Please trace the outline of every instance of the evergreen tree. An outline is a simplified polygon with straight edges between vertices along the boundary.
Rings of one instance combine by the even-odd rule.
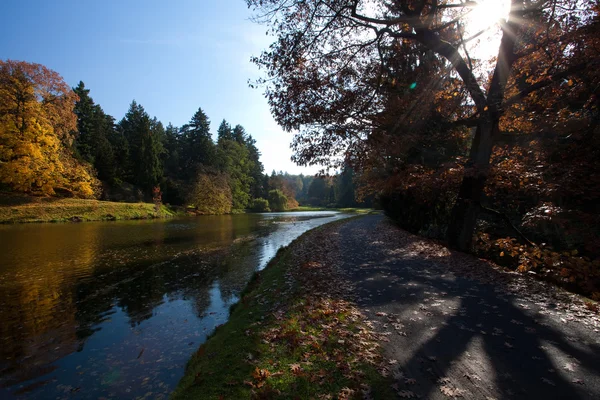
[[[329,191],[329,187],[328,183],[325,179],[321,177],[316,177],[311,183],[308,190],[309,204],[316,206],[323,206],[327,204],[327,202]]]
[[[229,182],[231,188],[233,209],[238,210],[245,209],[249,203],[250,199],[250,187],[253,181],[252,177],[250,177],[248,173],[251,162],[249,158],[249,151],[244,145],[232,140],[222,140],[218,145],[219,153],[220,169],[224,172],[228,174],[230,178]]]
[[[74,112],[77,116],[77,127],[78,133],[74,145],[75,154],[83,160],[88,162],[94,166],[98,174],[99,179],[113,183],[116,176],[116,165],[114,151],[109,139],[114,133],[114,119],[105,113],[99,105],[95,104],[93,100],[89,95],[90,90],[85,88],[84,82],[80,81],[78,86],[72,90],[78,95],[79,99],[75,104]]]
[[[164,178],[162,186],[163,196],[163,201],[170,204],[184,204],[186,200],[185,198],[186,194],[184,190],[188,183],[182,178],[182,165],[183,159],[182,155],[184,152],[183,145],[183,141],[178,128],[169,123],[165,130],[163,159],[164,171]]]
[[[219,127],[217,132],[218,138],[218,144],[220,144],[225,141],[230,140],[234,140],[233,132],[229,123],[224,119],[221,123]]]
[[[169,123],[165,129],[164,150],[164,174],[168,177],[177,178],[181,170],[180,168],[181,164],[182,143],[181,142],[178,128]]]
[[[216,150],[210,132],[210,122],[208,118],[200,107],[190,121],[190,122],[182,127],[183,155],[183,175],[188,180],[195,178],[198,171],[202,167],[214,166],[216,162]]]
[[[112,146],[115,164],[115,183],[119,184],[125,181],[132,181],[131,171],[130,164],[131,166],[130,157],[129,143],[125,135],[123,127],[120,122],[116,127],[113,134],[109,137],[109,141]]]
[[[260,160],[261,153],[256,146],[256,140],[250,135],[248,135],[245,140],[245,144],[248,151],[248,157],[250,162],[249,167],[248,174],[252,179],[250,186],[250,194],[252,198],[257,198],[266,197],[263,175],[264,171],[264,167]]]
[[[356,207],[357,203],[355,197],[354,174],[354,170],[350,167],[345,167],[341,174],[337,176],[336,182],[337,184],[337,201],[338,206],[343,207]]]
[[[142,106],[133,101],[128,112],[125,117],[120,123],[123,130],[124,136],[129,145],[130,170],[133,183],[141,187],[148,193],[159,183],[162,176],[162,167],[160,157],[162,151],[162,145],[160,139],[162,124],[159,125],[156,120],[151,119]]]
[[[241,144],[246,144],[246,138],[247,136],[244,127],[238,124],[239,125],[236,125],[232,132],[232,136],[235,141]]]

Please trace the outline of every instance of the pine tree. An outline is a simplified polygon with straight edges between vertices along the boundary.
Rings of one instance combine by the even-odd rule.
[[[123,130],[124,136],[129,145],[129,154],[132,183],[142,187],[147,194],[159,183],[162,176],[162,167],[160,157],[162,150],[162,146],[159,135],[162,124],[159,125],[156,120],[152,120],[141,105],[137,104],[135,100],[131,103],[130,108],[125,117],[120,123]]]
[[[246,144],[246,141],[247,135],[244,127],[240,125],[236,125],[232,132],[233,140],[241,144]]]
[[[188,180],[195,178],[198,171],[203,167],[209,167],[215,165],[216,161],[216,150],[210,132],[210,122],[208,118],[200,107],[190,121],[190,122],[182,127],[183,153],[183,174]]]
[[[114,119],[105,113],[99,105],[95,104],[93,100],[89,95],[90,90],[85,88],[84,82],[80,81],[77,87],[73,89],[80,99],[75,104],[74,112],[77,116],[77,134],[74,149],[77,156],[93,165],[97,171],[99,179],[103,181],[113,182],[116,176],[116,163],[113,148],[108,138],[115,133],[114,123]]]
[[[261,153],[256,146],[256,140],[250,135],[248,135],[245,141],[246,147],[248,150],[248,157],[250,162],[248,174],[252,179],[250,186],[250,195],[254,198],[260,198],[266,196],[263,175],[264,171],[264,167],[260,160]]]
[[[225,141],[230,140],[234,140],[233,132],[231,127],[229,123],[224,119],[221,123],[219,127],[217,132],[218,138],[218,144],[220,144]]]

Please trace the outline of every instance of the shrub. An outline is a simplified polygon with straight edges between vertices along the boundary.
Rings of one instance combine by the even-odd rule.
[[[580,257],[577,250],[559,252],[545,246],[521,244],[511,237],[492,239],[488,233],[479,233],[475,246],[475,251],[478,256],[490,259],[501,265],[518,271],[522,273],[534,272],[544,279],[591,297],[595,300],[600,300],[600,259],[593,260],[587,257]]]
[[[271,211],[285,211],[287,204],[288,200],[281,190],[270,190],[269,193],[268,200]]]
[[[255,198],[257,199],[253,199],[250,205],[250,210],[254,212],[269,212],[270,210],[269,205],[269,201],[265,199],[261,198]]]
[[[228,180],[228,176],[222,173],[212,174],[199,173],[195,182],[191,187],[188,193],[187,200],[188,205],[194,207],[196,211],[201,214],[223,214],[230,213],[232,208],[232,195]]]

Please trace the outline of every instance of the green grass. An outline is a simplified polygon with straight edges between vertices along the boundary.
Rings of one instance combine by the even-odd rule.
[[[329,394],[336,398],[344,388],[353,388],[356,393],[351,398],[363,398],[360,384],[367,384],[375,398],[391,398],[390,381],[379,374],[374,365],[363,361],[365,354],[357,343],[371,340],[362,334],[364,327],[354,308],[350,303],[335,297],[324,299],[318,294],[322,289],[313,289],[316,281],[327,282],[327,279],[319,279],[320,268],[305,272],[299,265],[305,265],[306,259],[299,260],[296,254],[306,254],[306,249],[323,240],[323,234],[315,239],[314,234],[323,231],[323,226],[302,236],[285,249],[280,250],[274,260],[262,271],[256,274],[241,295],[241,301],[232,308],[229,321],[216,329],[213,335],[202,345],[189,362],[185,374],[172,396],[173,399],[241,399],[257,398],[308,399]],[[343,369],[344,365],[352,365],[351,370]],[[328,226],[345,222],[339,221]],[[293,250],[302,248],[299,253]]]
[[[19,197],[14,196],[0,200],[0,223],[60,222],[75,221],[91,221],[137,219],[144,219],[170,217],[175,216],[174,212],[163,205],[160,211],[156,213],[154,204],[144,203],[122,203],[83,199],[51,198],[38,198],[21,196]]]

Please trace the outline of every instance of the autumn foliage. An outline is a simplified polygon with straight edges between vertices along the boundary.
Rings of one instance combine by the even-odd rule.
[[[76,117],[72,110],[77,97],[58,74],[39,64],[11,61],[0,61],[0,183],[15,191],[41,195],[54,195],[58,190],[80,197],[94,197],[98,192],[99,183],[90,168],[74,159],[70,151],[76,124]]]
[[[187,202],[198,214],[225,214],[231,212],[232,202],[232,193],[228,181],[229,177],[225,174],[216,172],[200,172],[188,192]]]
[[[263,84],[275,118],[287,129],[297,132],[293,143],[296,162],[336,167],[343,163],[353,166],[362,183],[361,194],[377,194],[388,213],[409,230],[443,239],[455,247],[496,259],[503,252],[502,263],[515,270],[539,273],[587,294],[599,292],[598,284],[600,172],[597,162],[599,155],[600,20],[598,2],[581,0],[509,1],[507,19],[494,26],[500,48],[489,58],[470,50],[481,34],[468,37],[469,14],[478,2],[432,1],[384,2],[340,1],[250,1],[259,21],[268,25],[277,36],[271,47],[253,60],[266,72]]]

